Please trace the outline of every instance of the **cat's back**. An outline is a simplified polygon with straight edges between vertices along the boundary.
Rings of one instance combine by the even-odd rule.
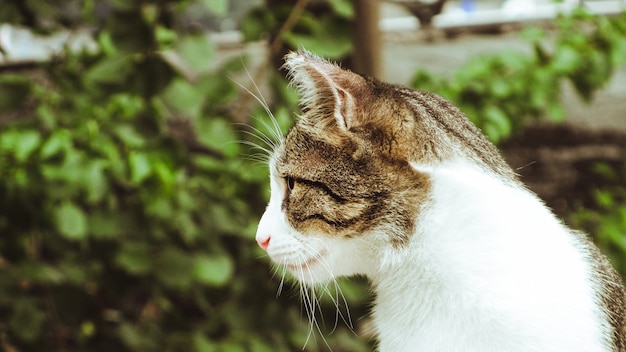
[[[447,161],[431,167],[418,160],[412,164],[418,171],[430,175],[433,208],[421,215],[422,233],[433,240],[421,250],[433,250],[431,257],[442,259],[435,266],[443,269],[442,277],[448,276],[450,282],[473,288],[477,304],[496,305],[511,314],[511,324],[520,323],[519,331],[550,331],[545,336],[546,345],[536,350],[589,351],[596,350],[626,352],[626,299],[621,278],[608,260],[586,236],[565,226],[539,198],[521,183],[493,145],[486,140],[484,136],[454,105],[435,94],[399,88],[399,93],[415,106],[415,116],[429,116],[438,131],[442,131],[455,147],[454,156]],[[469,294],[457,299],[475,299]],[[555,338],[558,331],[566,342]],[[544,333],[537,332],[538,341]],[[535,350],[528,345],[526,351]],[[456,291],[464,292],[465,286]]]
[[[605,311],[613,332],[611,338],[614,349],[619,352],[626,352],[626,294],[623,287],[621,277],[613,267],[606,256],[602,254],[599,250],[583,233],[573,232],[573,236],[577,237],[582,245],[583,250],[587,255],[592,268],[593,278],[595,285],[598,303]]]

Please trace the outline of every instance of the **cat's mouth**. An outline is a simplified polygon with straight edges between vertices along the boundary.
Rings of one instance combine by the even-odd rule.
[[[321,263],[320,262],[327,253],[325,249],[319,253],[315,255],[308,258],[307,260],[296,263],[284,263],[284,266],[289,270],[294,273],[299,273],[303,271],[303,270],[307,270],[316,265]]]

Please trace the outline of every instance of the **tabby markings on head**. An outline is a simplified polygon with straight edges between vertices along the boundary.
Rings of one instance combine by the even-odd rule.
[[[281,264],[304,285],[333,282],[338,277],[364,273],[373,281],[377,296],[374,315],[383,351],[438,350],[465,348],[471,334],[476,350],[536,350],[607,350],[597,347],[611,342],[617,351],[624,351],[624,294],[617,275],[592,244],[581,241],[552,214],[535,195],[523,187],[492,143],[450,102],[434,94],[416,91],[366,78],[303,51],[286,55],[285,67],[301,97],[302,116],[270,156],[271,198],[257,230],[257,241],[275,263]],[[456,328],[454,336],[441,329],[440,321]],[[476,304],[486,297],[497,299],[500,305]],[[519,284],[529,279],[540,282],[539,286]],[[509,317],[507,322],[490,320],[492,316]],[[460,306],[458,317],[450,314],[452,306]],[[315,308],[305,292],[309,311]],[[557,283],[552,278],[566,272]],[[591,285],[586,270],[593,272]],[[612,336],[599,336],[608,330]],[[515,342],[510,339],[528,337]]]

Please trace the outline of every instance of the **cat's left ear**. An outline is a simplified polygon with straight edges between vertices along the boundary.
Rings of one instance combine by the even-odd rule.
[[[286,54],[284,66],[287,70],[292,83],[296,87],[301,98],[301,105],[304,112],[311,112],[318,116],[333,116],[337,125],[341,130],[346,131],[359,124],[357,98],[365,83],[364,78],[303,50]]]

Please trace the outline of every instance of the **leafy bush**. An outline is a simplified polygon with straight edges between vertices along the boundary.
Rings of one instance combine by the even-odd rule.
[[[456,72],[452,78],[436,77],[425,71],[417,72],[412,82],[413,87],[437,92],[455,102],[486,134],[492,141],[498,142],[523,129],[531,121],[546,117],[561,122],[566,116],[560,97],[564,84],[570,83],[583,100],[591,101],[595,92],[608,82],[616,69],[626,63],[626,13],[613,17],[593,16],[579,8],[571,15],[558,17],[550,33],[536,27],[528,27],[522,31],[522,37],[529,41],[533,48],[532,55],[508,52],[474,58]],[[626,278],[626,174],[605,165],[598,168],[603,176],[617,186],[595,191],[596,208],[579,208],[569,219],[576,227],[584,229],[589,233],[604,253],[608,255],[622,276]]]
[[[159,1],[123,2],[115,1],[86,2],[86,9],[66,18],[64,11],[82,3],[13,2],[3,5],[4,20],[13,19],[38,31],[50,31],[65,26],[93,25],[97,50],[66,51],[39,67],[36,74],[17,73],[0,76],[3,95],[0,106],[3,112],[17,112],[19,117],[3,122],[0,137],[0,249],[0,349],[38,351],[292,351],[304,347],[310,325],[302,316],[297,299],[275,297],[280,278],[270,279],[270,270],[254,240],[255,226],[266,203],[266,168],[254,167],[242,157],[241,144],[233,142],[246,137],[234,128],[231,107],[237,104],[238,88],[229,77],[242,67],[240,58],[209,71],[215,45],[203,34],[183,27],[180,17],[191,5],[204,5],[206,11],[215,11],[223,1]],[[347,333],[342,327],[328,342],[337,350],[358,350],[358,342],[340,342]],[[102,18],[92,17],[93,6],[105,6],[110,13]],[[315,351],[325,342],[311,339],[304,350]]]
[[[566,115],[560,97],[564,84],[571,84],[583,100],[591,101],[595,92],[608,82],[616,69],[626,63],[626,12],[614,17],[593,16],[579,8],[573,14],[557,18],[552,29],[548,32],[537,27],[526,27],[521,34],[533,46],[532,54],[506,52],[474,58],[456,72],[452,78],[436,77],[426,71],[417,71],[411,84],[417,88],[436,92],[452,100],[494,142],[498,142],[521,130],[531,122],[546,117],[556,121],[563,121]],[[569,219],[575,226],[588,232],[604,253],[608,255],[617,269],[626,279],[626,174],[605,165],[601,176],[610,179],[616,186],[595,191],[596,207],[586,209],[581,206]]]
[[[616,268],[626,281],[626,166],[624,162],[621,170],[602,164],[596,165],[597,177],[602,178],[612,185],[603,187],[596,190],[594,196],[595,202],[594,207],[580,207],[570,215],[570,220],[577,226],[585,229],[593,236],[594,242],[600,246]]]
[[[266,6],[260,6],[249,12],[242,26],[244,37],[249,41],[256,40],[269,35],[272,39],[270,45],[271,55],[276,59],[281,60],[286,48],[295,50],[301,47],[329,59],[339,59],[349,54],[352,48],[352,24],[353,8],[350,0],[329,0],[312,2],[304,1],[295,2],[288,0],[266,0]]]
[[[565,81],[570,82],[582,98],[588,101],[593,98],[593,93],[607,83],[615,69],[626,62],[626,12],[614,18],[591,15],[581,9],[570,15],[557,18],[552,37],[537,27],[528,27],[521,34],[534,48],[532,55],[510,52],[474,58],[458,70],[452,78],[436,77],[425,71],[418,71],[411,83],[414,87],[439,93],[456,103],[494,142],[499,141],[522,129],[530,120],[547,117],[560,122],[565,117],[560,95]]]

